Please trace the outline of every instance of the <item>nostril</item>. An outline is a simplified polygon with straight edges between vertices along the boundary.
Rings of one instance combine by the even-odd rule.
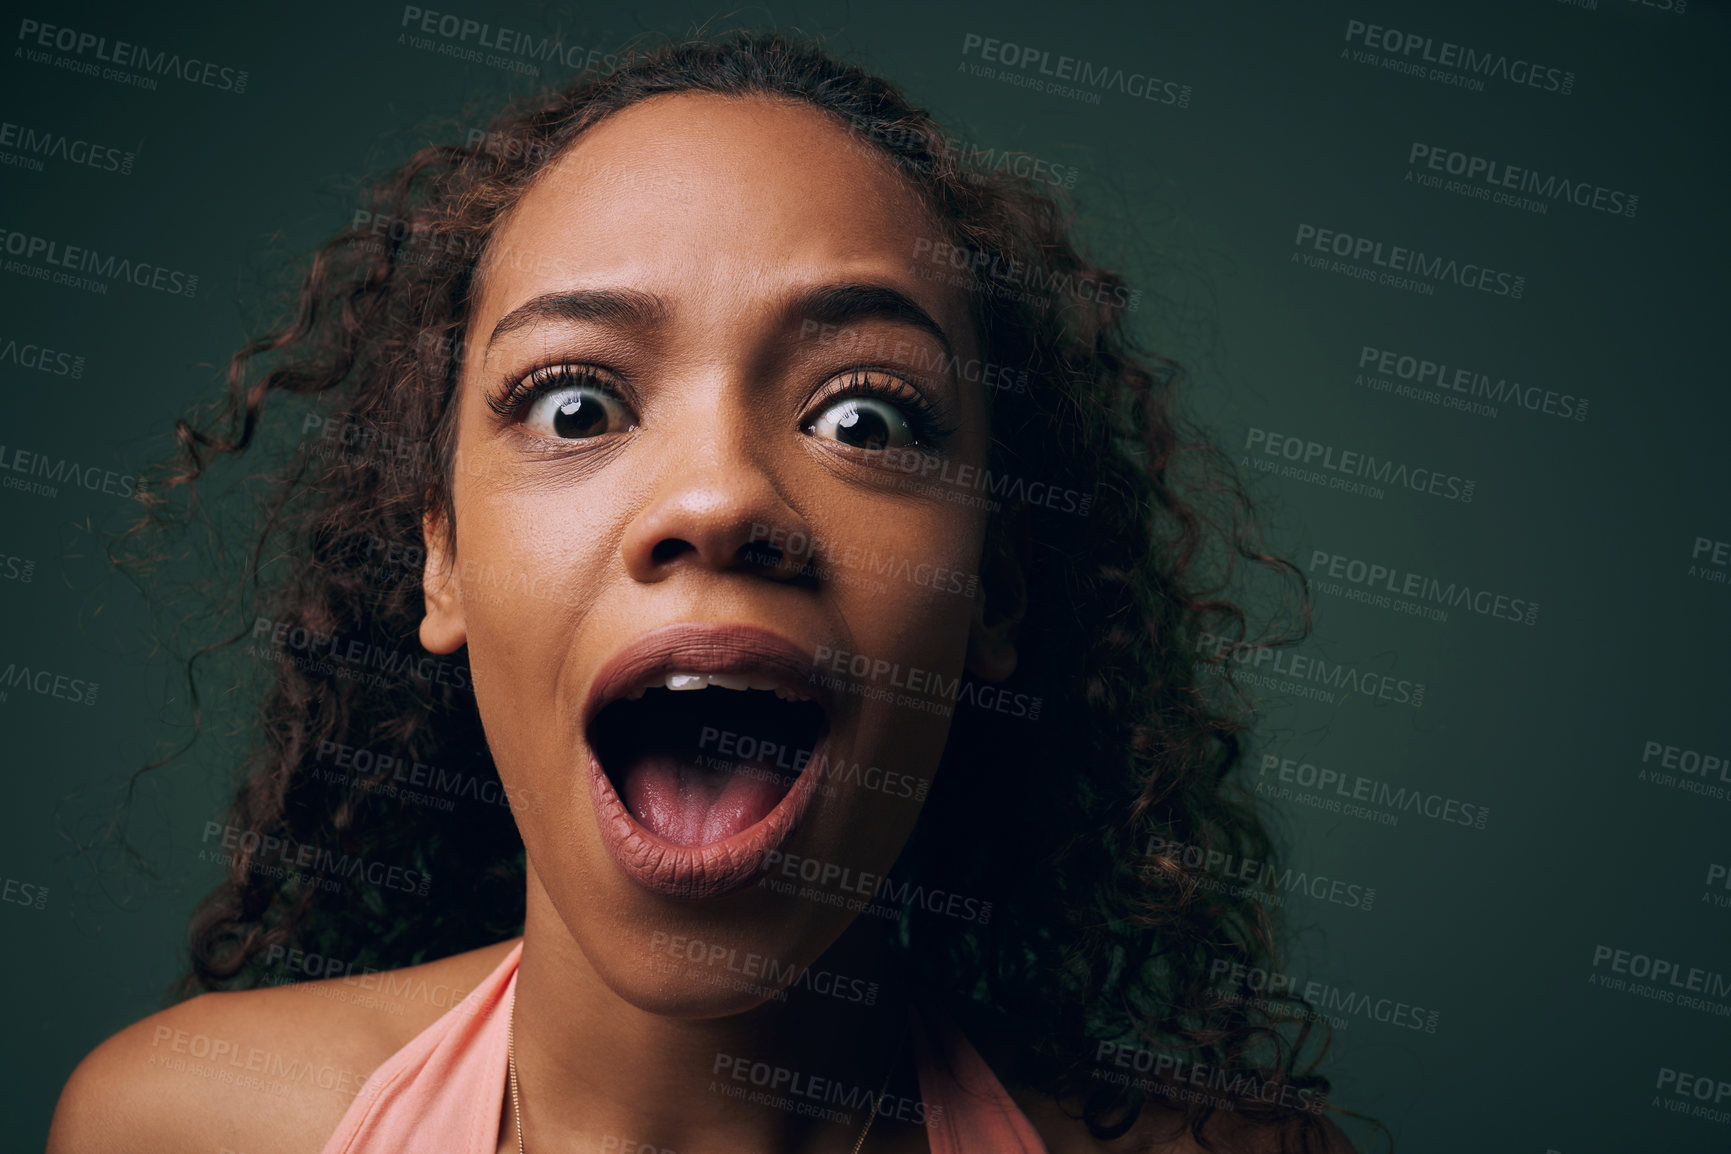
[[[689,542],[676,538],[665,538],[654,545],[651,554],[652,563],[658,566],[664,565],[676,559],[687,552],[696,552],[696,547]]]

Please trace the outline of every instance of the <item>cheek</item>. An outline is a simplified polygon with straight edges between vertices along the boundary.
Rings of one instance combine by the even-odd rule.
[[[832,580],[854,636],[867,656],[911,662],[936,671],[959,666],[975,599],[979,594],[978,566],[983,536],[983,518],[969,504],[984,501],[979,494],[940,479],[916,482],[923,489],[930,488],[946,505],[926,504],[916,510],[888,510],[865,522],[844,538],[848,545],[819,560]]]
[[[459,512],[457,567],[478,705],[489,740],[501,762],[501,771],[538,761],[535,752],[551,746],[568,749],[579,706],[574,690],[579,629],[588,614],[590,591],[599,587],[595,536],[572,530],[556,503],[528,500],[477,499]]]
[[[860,697],[859,745],[834,750],[839,757],[892,769],[921,781],[933,775],[949,733],[966,657],[969,627],[980,588],[976,574],[984,520],[957,502],[948,508],[928,506],[879,521],[871,533],[857,531],[850,542],[857,549],[826,561],[852,651],[832,657],[820,671],[832,687]],[[881,791],[881,785],[852,800],[873,812],[863,825],[895,829],[912,823],[919,806]]]

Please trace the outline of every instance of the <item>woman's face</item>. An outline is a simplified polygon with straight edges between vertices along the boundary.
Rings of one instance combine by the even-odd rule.
[[[946,740],[955,684],[965,668],[988,681],[1008,676],[1015,657],[1002,627],[983,623],[978,573],[987,518],[975,480],[987,462],[987,402],[976,372],[955,371],[979,356],[964,291],[916,275],[915,254],[941,237],[889,164],[818,111],[784,102],[681,94],[653,98],[602,121],[543,172],[490,242],[466,338],[458,400],[453,534],[430,520],[425,645],[445,653],[466,643],[488,741],[506,787],[547,801],[517,817],[530,859],[531,902],[548,901],[602,981],[636,1006],[686,1017],[738,1012],[765,999],[717,982],[746,972],[767,983],[817,959],[855,916],[908,837]]]

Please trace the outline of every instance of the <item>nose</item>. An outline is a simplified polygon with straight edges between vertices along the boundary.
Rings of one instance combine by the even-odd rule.
[[[714,572],[749,573],[784,582],[811,578],[805,567],[811,551],[811,535],[803,517],[790,505],[757,452],[713,426],[709,434],[696,441],[689,437],[669,437],[666,467],[657,475],[648,503],[634,516],[622,539],[623,560],[632,579],[651,584],[665,579],[684,566],[696,566]]]

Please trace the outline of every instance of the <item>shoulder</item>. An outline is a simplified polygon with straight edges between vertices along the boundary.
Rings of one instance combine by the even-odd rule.
[[[49,1137],[48,1154],[128,1154],[228,1148],[255,1154],[317,1154],[373,1071],[448,1010],[495,969],[515,942],[510,941],[401,970],[200,996],[147,1017],[107,1039],[78,1065],[61,1093]]]

